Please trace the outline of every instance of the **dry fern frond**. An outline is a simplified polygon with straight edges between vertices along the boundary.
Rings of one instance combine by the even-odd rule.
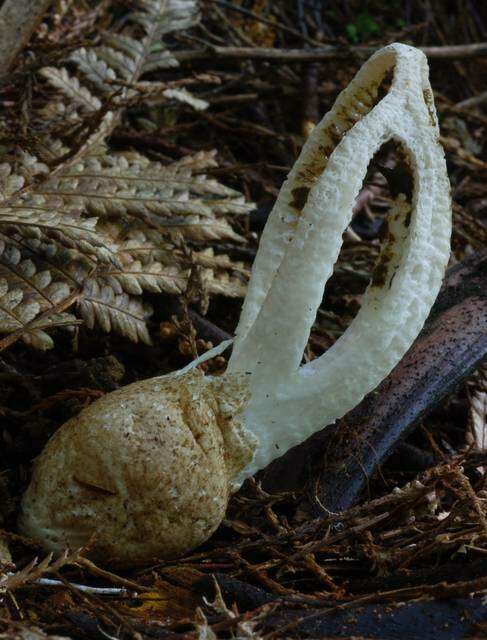
[[[150,94],[150,81],[138,82],[143,73],[178,65],[169,51],[165,49],[160,37],[173,30],[190,26],[198,16],[195,0],[141,0],[124,21],[123,31],[105,33],[99,46],[75,51],[69,56],[70,68],[48,66],[39,73],[50,89],[50,98],[32,114],[28,149],[16,144],[0,167],[0,332],[11,334],[0,343],[0,348],[20,337],[37,348],[50,348],[53,343],[45,331],[54,326],[66,326],[76,321],[67,311],[65,303],[76,299],[76,310],[90,329],[96,325],[107,331],[116,331],[133,340],[151,341],[145,322],[151,311],[141,298],[144,291],[180,294],[185,291],[193,265],[201,265],[205,292],[234,296],[243,295],[246,270],[225,256],[216,256],[204,246],[219,240],[243,241],[227,218],[251,210],[241,194],[204,175],[205,170],[216,166],[215,152],[200,152],[166,166],[131,151],[111,153],[104,142],[119,121],[122,110],[137,94]],[[160,95],[203,109],[207,105],[187,91],[178,80],[173,85],[156,83]]]
[[[78,551],[71,553],[66,551],[53,561],[53,553],[49,554],[40,562],[35,558],[25,567],[17,572],[0,577],[0,593],[7,591],[11,592],[26,585],[34,582],[45,575],[56,573],[64,566],[75,565],[80,557],[80,552]]]

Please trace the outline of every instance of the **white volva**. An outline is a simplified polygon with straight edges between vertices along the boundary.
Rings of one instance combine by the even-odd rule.
[[[377,52],[362,68],[310,136],[280,193],[262,236],[227,373],[219,378],[205,377],[191,370],[132,384],[101,399],[59,429],[36,462],[33,477],[22,503],[21,530],[52,550],[89,543],[92,556],[127,566],[180,555],[206,540],[221,522],[229,495],[242,481],[296,444],[349,411],[390,372],[418,336],[440,287],[450,250],[451,214],[449,186],[425,57],[418,49],[395,43]],[[413,189],[397,196],[389,216],[388,234],[361,309],[344,335],[321,357],[301,367],[304,348],[338,254],[371,158],[385,142],[396,141],[406,161]]]

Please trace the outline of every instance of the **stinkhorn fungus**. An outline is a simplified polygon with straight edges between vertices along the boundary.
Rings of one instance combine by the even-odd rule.
[[[23,499],[20,530],[53,551],[87,545],[93,557],[128,567],[180,555],[207,540],[223,519],[229,495],[247,478],[292,447],[350,410],[390,372],[418,335],[439,290],[450,252],[451,206],[445,160],[441,146],[426,58],[420,50],[400,44],[389,45],[372,56],[336,101],[332,109],[313,130],[281,191],[265,228],[253,270],[227,371],[222,377],[205,376],[195,368],[135,383],[101,398],[59,429],[35,463],[32,480]],[[359,312],[346,332],[325,354],[306,365],[300,363],[327,281],[331,273],[371,158],[389,140],[399,145],[409,177],[403,193],[397,192],[389,216],[388,233]]]

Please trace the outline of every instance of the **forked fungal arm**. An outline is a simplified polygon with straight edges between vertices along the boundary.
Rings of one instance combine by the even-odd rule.
[[[334,106],[312,132],[279,195],[265,229],[257,255],[228,370],[251,372],[252,399],[245,415],[245,425],[259,438],[260,444],[253,461],[240,476],[242,481],[315,431],[345,414],[382,380],[404,355],[421,329],[438,292],[450,252],[451,210],[448,179],[428,75],[427,59],[420,50],[394,43],[373,55],[338,98]],[[300,366],[306,342],[339,250],[371,157],[388,140],[395,140],[405,153],[415,187],[411,194],[399,194],[390,213],[389,234],[359,313],[343,336],[322,356],[307,365]],[[378,103],[378,92],[389,73],[393,73],[391,87]]]

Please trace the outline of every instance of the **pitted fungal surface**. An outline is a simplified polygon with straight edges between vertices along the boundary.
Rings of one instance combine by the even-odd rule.
[[[411,223],[415,185],[414,172],[414,163],[405,147],[400,142],[392,141],[397,158],[394,168],[381,167],[381,171],[385,176],[394,199],[386,221],[381,250],[372,275],[370,286],[382,289],[383,287],[390,288],[394,277],[399,268],[402,255],[402,248],[408,234],[408,228]],[[388,142],[385,146],[390,146]]]
[[[450,253],[451,209],[448,178],[436,120],[426,58],[418,49],[395,43],[375,53],[339,97],[332,109],[311,133],[280,192],[261,239],[228,370],[251,372],[251,400],[245,414],[246,425],[261,441],[253,461],[240,477],[240,481],[268,464],[274,458],[350,410],[390,372],[411,345],[421,329],[438,292]],[[304,350],[330,275],[340,252],[343,235],[352,218],[354,205],[372,158],[384,144],[396,144],[400,153],[400,163],[391,173],[393,202],[386,237],[370,284],[363,297],[361,309],[341,338],[323,356],[301,367]]]
[[[383,69],[366,84],[358,84],[353,93],[335,110],[331,111],[329,120],[314,137],[320,142],[311,146],[306,160],[300,168],[296,175],[296,184],[291,191],[291,198],[289,205],[298,212],[301,212],[305,205],[311,188],[325,169],[332,153],[350,129],[365,116],[385,97],[392,75],[390,69]]]

